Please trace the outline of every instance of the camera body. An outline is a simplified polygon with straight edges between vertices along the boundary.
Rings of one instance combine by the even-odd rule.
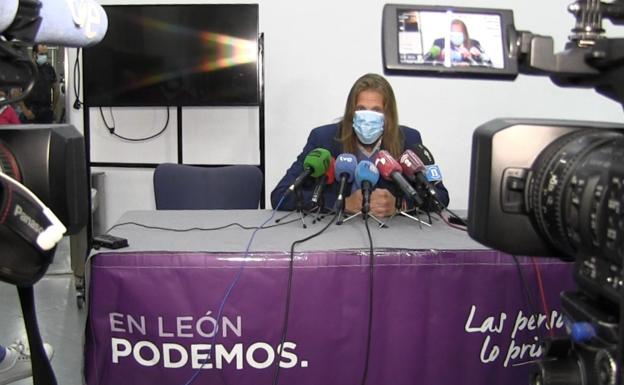
[[[517,255],[556,257],[575,261],[575,278],[578,284],[591,293],[617,303],[621,299],[622,279],[622,262],[624,255],[624,125],[591,122],[533,119],[495,119],[477,128],[473,135],[468,231],[472,238],[490,247]]]
[[[9,125],[0,127],[0,173],[7,176],[0,179],[0,202],[2,206],[3,217],[0,223],[0,247],[4,251],[0,257],[0,280],[23,287],[30,286],[39,280],[46,271],[54,256],[54,249],[41,242],[40,237],[49,232],[48,225],[55,235],[58,227],[68,234],[76,234],[86,226],[88,218],[88,187],[83,136],[71,125],[59,124],[57,125]],[[60,235],[58,239],[54,238],[54,244],[60,240]]]
[[[530,384],[547,384],[612,385],[621,384],[622,350],[624,283],[624,125],[592,122],[536,119],[495,119],[478,127],[473,135],[468,222],[468,232],[472,238],[488,246],[516,255],[552,257],[574,261],[574,278],[580,291],[561,293],[562,306],[567,318],[569,336],[545,340],[543,357],[537,363]]]
[[[530,119],[495,119],[477,128],[473,136],[468,218],[468,232],[472,238],[488,246],[510,254],[550,257],[574,261],[574,276],[579,291],[562,293],[562,306],[571,327],[570,337],[547,341],[544,358],[538,362],[531,384],[624,385],[622,371],[624,356],[624,125],[594,122]],[[624,106],[624,38],[605,38],[602,20],[609,19],[614,25],[624,25],[624,0],[578,0],[568,6],[568,10],[576,19],[564,51],[555,53],[553,38],[515,29],[511,10],[404,4],[389,4],[384,7],[383,28],[384,69],[389,73],[451,77],[513,79],[520,73],[547,76],[556,86],[590,88]],[[460,61],[440,52],[452,53],[454,46],[464,53]],[[587,335],[576,335],[571,329],[584,327],[592,332]],[[454,34],[462,34],[461,44],[451,40]],[[490,61],[476,60],[484,54]],[[466,47],[480,48],[474,52]]]

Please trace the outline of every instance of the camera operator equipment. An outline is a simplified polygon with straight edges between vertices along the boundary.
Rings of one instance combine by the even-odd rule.
[[[569,321],[569,336],[550,339],[544,344],[545,352],[530,380],[532,384],[622,384],[624,285],[624,230],[624,126],[606,123],[517,119],[513,120],[495,120],[480,127],[474,132],[469,205],[469,234],[475,239],[487,245],[512,254],[548,256],[574,260],[574,275],[579,291],[561,293],[562,305]],[[576,16],[577,22],[564,52],[553,54],[553,38],[518,31],[511,48],[516,51],[520,72],[547,75],[558,86],[593,87],[601,94],[624,103],[624,39],[609,39],[602,36],[602,17],[610,18],[615,24],[622,24],[624,7],[620,1],[608,4],[596,1],[574,3],[568,8]],[[516,234],[513,241],[499,237],[505,231]],[[521,137],[523,146],[520,151],[516,145]]]
[[[4,251],[0,259],[0,280],[17,285],[32,358],[33,383],[40,385],[55,385],[56,380],[42,343],[36,317],[33,286],[44,274],[53,258],[56,244],[66,229],[68,234],[76,234],[87,225],[89,213],[89,199],[84,139],[74,126],[67,125],[4,126],[0,131],[0,193],[3,217],[0,227],[0,241]],[[99,42],[105,35],[108,25],[106,14],[101,6],[94,0],[4,0],[0,6],[0,88],[23,88],[21,95],[0,101],[0,106],[15,103],[27,97],[31,92],[38,75],[37,66],[31,58],[29,47],[34,43],[56,44],[71,47],[85,47]]]
[[[473,137],[468,219],[469,236],[483,244],[513,255],[529,255],[555,257],[574,261],[574,277],[579,291],[562,293],[562,306],[569,320],[570,337],[547,340],[543,357],[531,379],[533,384],[552,384],[623,385],[623,372],[624,347],[624,126],[616,124],[557,120],[522,119],[496,119],[477,128]],[[519,73],[547,76],[558,86],[593,88],[601,94],[624,105],[624,38],[605,38],[602,22],[606,18],[616,25],[624,25],[624,1],[585,0],[576,2],[567,8],[577,20],[563,52],[554,53],[553,38],[515,29],[511,10],[420,5],[386,4],[383,17],[383,58],[386,71],[401,74],[475,78],[515,79]],[[410,12],[431,17],[447,14],[467,15],[489,28],[488,39],[502,48],[490,67],[468,65],[442,66],[426,60],[427,52],[407,45],[400,45],[402,31],[398,27],[400,13]],[[430,28],[421,23],[420,34]],[[435,31],[441,26],[432,25],[430,30]]]
[[[473,157],[469,205],[469,233],[471,237],[491,247],[516,255],[552,256],[575,261],[574,277],[581,291],[577,293],[562,293],[562,303],[568,318],[576,324],[589,324],[595,337],[588,339],[560,339],[549,341],[545,360],[541,362],[533,380],[535,384],[559,384],[553,378],[563,375],[564,383],[595,384],[620,384],[611,380],[604,382],[600,379],[616,378],[621,366],[621,328],[622,272],[624,221],[621,210],[624,206],[624,126],[583,122],[518,119],[498,119],[478,127],[473,136]],[[523,148],[518,150],[515,144],[523,137]],[[515,233],[513,241],[502,234]],[[579,377],[582,382],[569,382]]]

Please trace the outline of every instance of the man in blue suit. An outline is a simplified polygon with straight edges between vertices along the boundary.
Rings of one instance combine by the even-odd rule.
[[[417,130],[399,125],[396,102],[392,88],[385,78],[376,74],[366,74],[358,79],[350,90],[342,120],[337,123],[325,125],[312,130],[303,150],[271,193],[271,206],[276,207],[286,190],[304,170],[304,159],[309,152],[316,148],[326,148],[335,157],[342,153],[349,153],[355,155],[359,161],[364,160],[374,161],[374,157],[380,149],[386,150],[397,160],[406,149],[410,149],[422,142],[420,134]],[[401,196],[392,182],[381,179],[375,190],[371,193],[370,213],[377,217],[388,217],[395,213],[397,196]],[[362,190],[354,189],[345,201],[345,211],[351,213],[360,211],[362,204]],[[336,183],[325,188],[324,199],[326,208],[332,208],[337,197],[338,188]],[[307,180],[301,187],[304,202],[310,202],[314,184],[314,180]],[[441,182],[435,186],[438,198],[443,205],[447,206],[449,201],[448,192]],[[279,209],[294,210],[296,206],[295,194],[289,194]],[[429,210],[433,207],[422,207]]]

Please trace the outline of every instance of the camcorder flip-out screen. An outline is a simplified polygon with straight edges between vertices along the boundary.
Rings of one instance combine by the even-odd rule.
[[[510,53],[510,35],[515,33],[512,10],[440,6],[387,4],[384,8],[383,17],[383,51],[385,72],[405,73],[416,72],[420,75],[430,75],[456,77],[485,77],[514,79],[518,73],[517,61]]]

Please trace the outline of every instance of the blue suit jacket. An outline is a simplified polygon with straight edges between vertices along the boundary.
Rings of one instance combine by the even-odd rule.
[[[271,195],[271,203],[273,207],[276,207],[283,195],[294,181],[304,170],[303,164],[305,158],[310,151],[319,147],[327,149],[334,158],[344,152],[341,144],[338,138],[339,134],[339,124],[335,123],[315,128],[311,131],[306,144],[302,151],[272,192]],[[399,126],[403,137],[403,150],[413,148],[413,146],[422,142],[420,134],[417,130],[403,126]],[[338,182],[324,188],[324,207],[331,209],[335,202],[338,192]],[[301,185],[302,201],[306,204],[310,203],[315,181],[311,177]],[[437,191],[439,200],[447,207],[449,200],[448,192],[441,182],[435,186]],[[377,188],[383,188],[392,192],[397,196],[401,195],[393,182],[380,178]],[[296,206],[295,194],[290,193],[286,198],[279,209],[288,210],[294,210]]]

